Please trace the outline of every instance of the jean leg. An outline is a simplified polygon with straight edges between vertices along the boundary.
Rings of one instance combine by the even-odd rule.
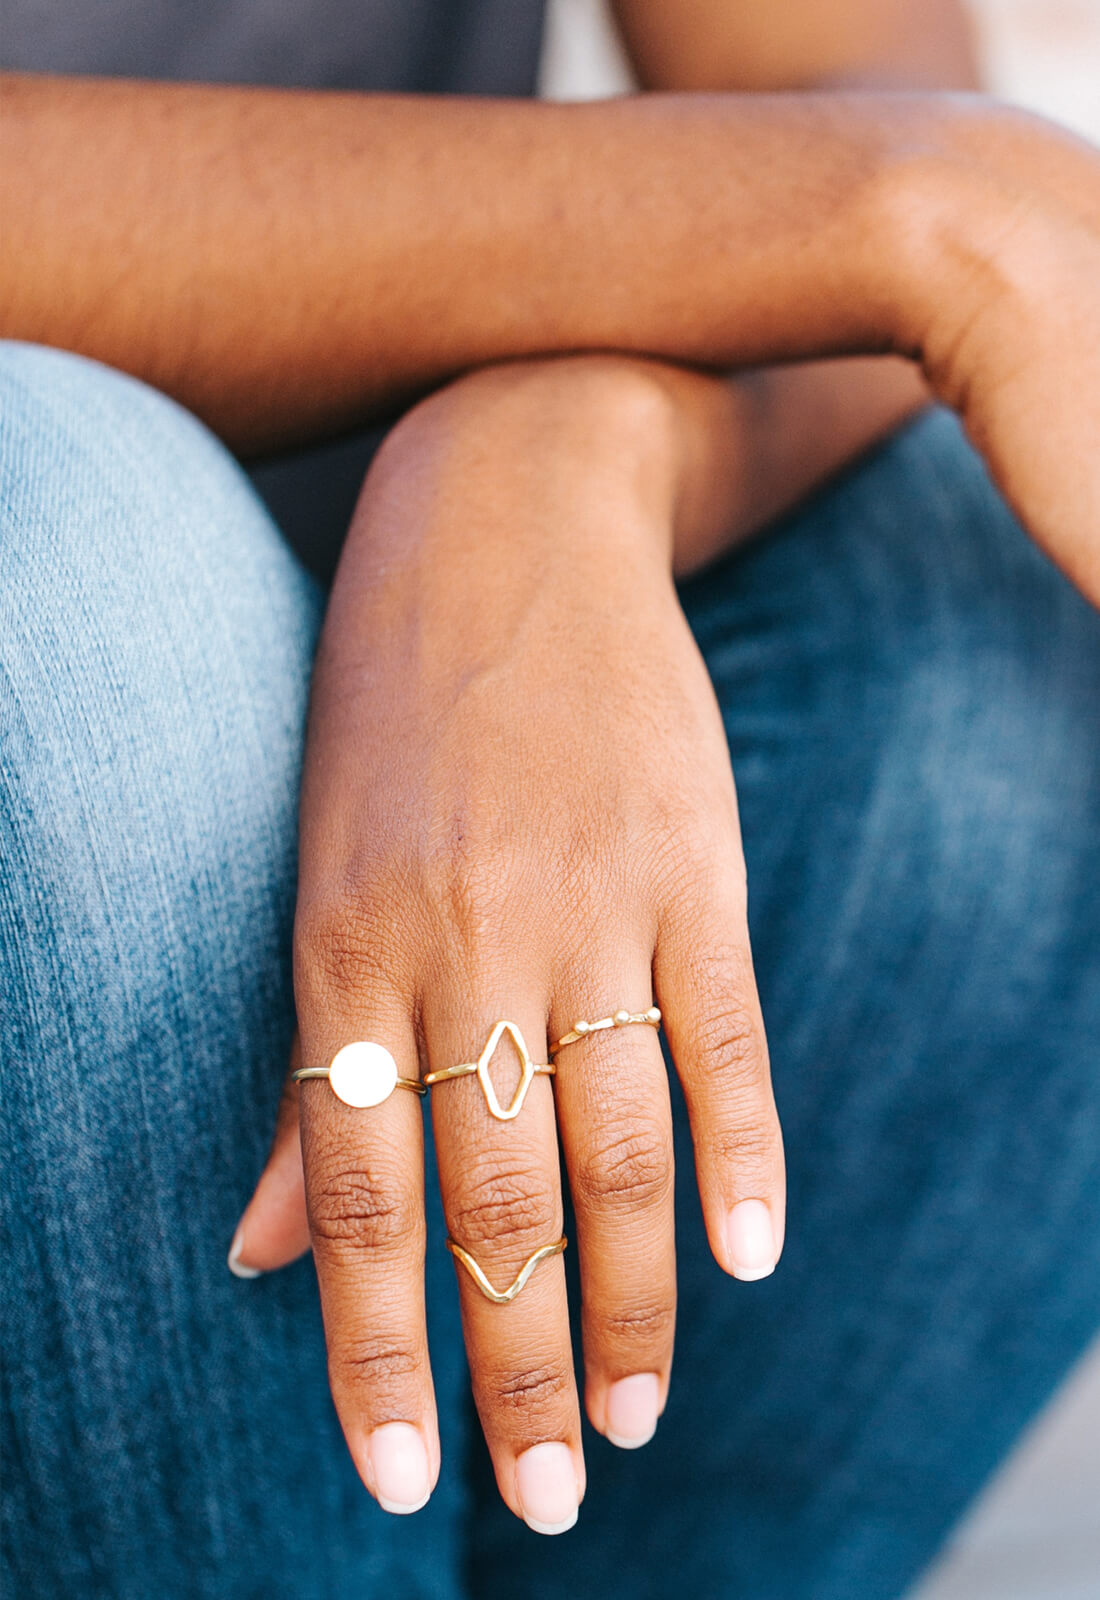
[[[327,1392],[324,1348],[311,1261],[246,1284],[226,1271],[227,1240],[264,1160],[293,1024],[289,955],[295,876],[296,797],[309,669],[322,604],[234,463],[197,422],[161,396],[95,364],[28,345],[0,347],[0,1061],[3,1079],[4,1334],[8,1594],[178,1600],[455,1595],[453,1529],[459,1492],[451,1474],[415,1528],[379,1512],[354,1476]]]
[[[680,1309],[671,1401],[652,1445],[629,1456],[588,1435],[589,1490],[577,1530],[545,1548],[496,1513],[486,1490],[470,1562],[478,1597],[598,1594],[609,1600],[896,1600],[929,1560],[961,1511],[1100,1325],[1100,752],[1100,619],[1032,547],[996,495],[952,419],[936,412],[920,420],[767,540],[690,583],[683,597],[722,703],[738,783],[749,875],[750,923],[790,1168],[789,1244],[774,1278],[746,1286],[725,1279],[705,1252],[683,1115],[677,1127]]]

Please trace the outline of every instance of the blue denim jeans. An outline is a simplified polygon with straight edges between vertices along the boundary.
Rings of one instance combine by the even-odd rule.
[[[790,1161],[790,1242],[775,1278],[747,1286],[725,1278],[707,1254],[678,1103],[680,1318],[671,1400],[654,1443],[630,1454],[588,1435],[589,1489],[577,1530],[552,1542],[530,1533],[498,1504],[467,1400],[453,1277],[433,1197],[429,1301],[444,1448],[443,1481],[425,1512],[404,1520],[381,1513],[355,1479],[327,1393],[323,1339],[310,1260],[249,1283],[225,1270],[228,1239],[264,1160],[292,1027],[289,947],[295,876],[295,807],[309,669],[323,602],[233,462],[193,418],[136,382],[57,351],[0,347],[0,1052],[3,1074],[5,1573],[12,1599],[263,1600],[588,1600],[884,1600],[901,1594],[1100,1322],[1100,620],[1024,538],[948,415],[926,414],[763,541],[686,584],[682,599],[720,695],[741,799],[754,947]]]

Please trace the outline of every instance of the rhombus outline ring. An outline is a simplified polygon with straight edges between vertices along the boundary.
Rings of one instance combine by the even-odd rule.
[[[553,1075],[556,1069],[552,1063],[536,1063],[532,1059],[518,1025],[502,1019],[495,1024],[477,1061],[465,1063],[425,1074],[423,1084],[430,1087],[445,1081],[475,1074],[478,1078],[489,1112],[496,1120],[509,1121],[518,1116],[535,1075]],[[489,1073],[489,1067],[499,1041],[506,1032],[511,1039],[521,1061],[521,1076],[511,1101],[507,1107],[502,1107]]]

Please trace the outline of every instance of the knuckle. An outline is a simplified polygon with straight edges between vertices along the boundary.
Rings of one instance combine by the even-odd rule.
[[[423,1222],[411,1198],[362,1169],[336,1168],[323,1174],[311,1184],[309,1194],[309,1219],[314,1241],[340,1249],[383,1251],[408,1248],[422,1232]]]
[[[644,1210],[663,1204],[671,1198],[673,1181],[673,1161],[668,1139],[657,1130],[635,1121],[628,1125],[607,1130],[596,1146],[578,1162],[571,1180],[575,1198],[581,1204],[605,1209]]]
[[[387,919],[374,916],[366,903],[353,899],[341,898],[298,914],[295,931],[295,964],[299,990],[310,996],[338,997],[357,995],[367,986],[378,986],[392,981],[394,951],[388,949],[378,930],[386,925]]]
[[[691,773],[684,773],[675,793],[666,796],[658,816],[658,827],[650,844],[658,879],[667,903],[690,928],[693,936],[698,932],[701,907],[712,907],[706,915],[722,929],[732,894],[741,902],[745,887],[745,862],[741,846],[734,791],[726,773],[719,786],[697,783]]]
[[[570,1391],[572,1379],[570,1373],[557,1364],[547,1363],[519,1369],[511,1369],[494,1375],[489,1379],[488,1389],[495,1402],[502,1408],[528,1414],[542,1412],[555,1408]]]
[[[420,1351],[411,1345],[400,1341],[364,1337],[356,1340],[337,1344],[329,1356],[331,1386],[369,1390],[373,1398],[395,1395],[408,1387],[409,1380],[419,1377],[421,1365]]]
[[[499,930],[511,900],[516,868],[507,845],[490,833],[473,841],[457,825],[450,836],[420,862],[421,885],[428,903],[450,937],[466,949],[492,947],[500,937]]]
[[[691,906],[693,919],[697,921],[701,893],[705,891],[714,874],[714,863],[727,853],[722,847],[727,843],[712,820],[710,808],[691,805],[685,795],[673,803],[647,845],[647,859],[652,861],[655,880],[660,886],[664,897],[675,906]]]
[[[504,1168],[488,1172],[473,1181],[458,1200],[449,1207],[449,1221],[453,1237],[464,1246],[483,1244],[522,1245],[528,1248],[549,1242],[557,1223],[557,1203],[546,1178],[533,1170]]]
[[[616,1308],[590,1308],[585,1320],[587,1333],[601,1343],[628,1352],[672,1348],[676,1318],[675,1300],[671,1298],[667,1300],[653,1300]]]
[[[776,1161],[779,1138],[777,1126],[769,1119],[766,1123],[759,1121],[749,1122],[722,1129],[711,1140],[713,1156],[719,1165],[743,1173],[750,1171],[767,1171]]]
[[[692,1071],[727,1091],[758,1090],[766,1063],[766,1052],[760,1023],[750,988],[743,996],[725,994],[717,1004],[704,1010],[695,1020],[688,1043]],[[702,992],[714,992],[713,987],[704,985]]]

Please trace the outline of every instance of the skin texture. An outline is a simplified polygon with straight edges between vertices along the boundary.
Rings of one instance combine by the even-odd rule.
[[[512,191],[526,143],[549,200],[570,156],[555,124],[534,126],[525,107],[517,126],[497,110],[479,119],[476,150],[454,149],[445,122],[457,114],[431,101],[413,107],[400,142],[391,107],[348,96],[247,97],[228,89],[182,94],[153,85],[99,85],[9,79],[0,98],[6,164],[0,170],[0,205],[14,244],[0,270],[0,318],[11,333],[80,350],[149,379],[197,411],[238,449],[253,451],[306,439],[406,398],[418,380],[393,371],[385,330],[402,328],[401,366],[413,358],[405,276],[425,215],[443,217],[459,249],[432,251],[431,283],[448,263],[453,276],[421,324],[446,340],[462,318],[456,282],[471,269],[478,285],[488,264],[470,205],[471,194]],[[649,90],[766,90],[892,86],[970,89],[978,86],[969,41],[956,0],[938,0],[934,16],[895,0],[796,0],[781,9],[707,1],[621,0],[617,13],[641,83]],[[760,527],[920,405],[928,392],[909,363],[859,361],[762,370],[732,381],[741,391],[730,420],[740,444],[745,520],[727,530],[733,539]],[[537,208],[526,217],[509,192],[501,212],[519,225],[518,246],[528,282],[546,253]],[[447,187],[463,196],[460,218],[442,210],[436,154],[442,142],[454,164],[469,163],[466,183]],[[536,339],[530,304],[506,354],[556,346]],[[601,203],[626,191],[612,163],[599,183]],[[386,271],[388,234],[398,242],[400,271]],[[382,160],[415,133],[393,173]],[[357,333],[353,312],[378,311]],[[568,172],[568,202],[576,203],[575,173]],[[622,344],[622,326],[598,342]],[[546,163],[548,143],[566,159]],[[477,334],[488,336],[483,302]],[[563,312],[575,321],[577,296]],[[318,338],[329,329],[347,340]]]
[[[147,379],[184,402],[237,448],[260,451],[334,430],[391,407],[473,365],[530,354],[605,347],[728,366],[779,358],[890,348],[891,294],[874,247],[877,182],[918,138],[938,137],[934,102],[898,112],[892,101],[828,96],[721,97],[654,95],[584,106],[27,78],[3,84],[4,333],[77,349]]]
[[[912,88],[967,88],[975,86],[974,55],[966,15],[955,0],[846,0],[789,0],[780,8],[765,0],[677,0],[674,15],[667,0],[614,0],[613,9],[641,85],[650,89],[672,87],[701,91],[734,90],[754,92],[873,84]]]
[[[243,450],[327,433],[490,361],[599,347],[719,367],[882,350],[908,356],[965,421],[1031,530],[1094,599],[1100,598],[1094,446],[1100,422],[1098,162],[1093,152],[1039,123],[972,102],[838,93],[850,83],[967,84],[968,53],[952,6],[933,30],[897,3],[733,8],[693,0],[675,28],[659,3],[619,7],[643,82],[656,89],[831,90],[827,93],[649,97],[615,106],[548,107],[25,80],[6,93],[5,209],[20,230],[5,273],[6,330],[98,354],[173,391]],[[315,678],[304,788],[296,972],[303,1059],[320,1063],[355,1036],[385,1040],[407,1075],[471,1058],[498,1016],[519,1022],[534,1054],[581,1016],[658,999],[690,1108],[707,1233],[723,1268],[760,1276],[783,1243],[782,1157],[749,954],[733,781],[710,689],[670,580],[758,526],[917,403],[923,393],[909,366],[825,362],[725,379],[637,358],[573,355],[507,363],[453,382],[402,419],[369,476],[337,579]],[[674,1308],[667,1089],[653,1033],[632,1027],[565,1052],[554,1088],[540,1078],[515,1124],[495,1124],[469,1081],[439,1086],[431,1101],[448,1224],[499,1285],[560,1229],[557,1133],[577,1204],[584,1302],[585,1404],[595,1427],[615,1434],[613,1385],[651,1379],[653,1421],[669,1384]],[[422,1145],[417,1101],[400,1092],[371,1113],[352,1113],[316,1082],[286,1093],[272,1159],[245,1219],[240,1261],[271,1268],[313,1243],[324,1306],[334,1397],[363,1482],[389,1506],[418,1500],[415,1460],[394,1494],[378,1429],[398,1423],[430,1489],[440,1460],[423,1325]],[[505,1502],[530,1521],[558,1525],[583,1493],[578,1397],[568,1352],[562,1260],[551,1260],[511,1307],[489,1306],[458,1273],[475,1393]],[[571,1486],[556,1518],[532,1498],[531,1450],[565,1449]],[[770,1220],[770,1255],[738,1269],[726,1228],[738,1202]]]

